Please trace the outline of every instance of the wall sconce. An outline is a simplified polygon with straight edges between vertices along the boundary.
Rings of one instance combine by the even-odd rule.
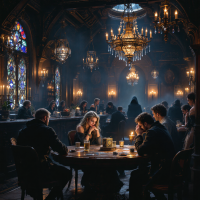
[[[186,74],[189,80],[189,85],[190,85],[192,81],[194,85],[195,81],[195,72],[193,68],[189,69],[187,72],[186,70]]]
[[[78,98],[79,97],[82,97],[82,93],[83,94],[81,90],[79,89],[77,93]]]
[[[189,88],[185,88],[185,94],[188,94],[189,92]]]
[[[178,90],[176,94],[178,98],[182,98],[183,96],[183,91],[179,90]]]
[[[116,94],[113,90],[110,92],[109,91],[109,96],[113,99]]]
[[[39,76],[41,79],[42,83],[42,87],[44,87],[44,84],[45,80],[48,76],[48,70],[44,69],[43,68],[40,72]]]
[[[152,90],[150,93],[149,93],[152,98],[153,101],[154,95],[156,98],[156,92]]]

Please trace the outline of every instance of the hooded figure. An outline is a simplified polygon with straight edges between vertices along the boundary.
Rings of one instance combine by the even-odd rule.
[[[134,121],[136,117],[141,113],[142,113],[142,109],[140,104],[138,104],[138,101],[136,96],[133,96],[133,97],[129,106],[128,105],[128,109],[127,114],[128,118],[134,118]]]
[[[168,115],[172,121],[176,123],[177,120],[180,120],[182,123],[183,115],[181,109],[181,105],[180,100],[176,100],[173,106],[169,108]]]

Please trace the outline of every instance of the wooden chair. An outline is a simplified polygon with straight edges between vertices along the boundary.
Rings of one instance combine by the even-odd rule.
[[[113,140],[118,141],[122,139],[124,140],[124,131],[126,122],[123,120],[119,122],[118,128],[116,132],[111,132],[113,131],[109,132],[106,132],[106,135],[108,135],[114,138],[113,139]]]
[[[173,159],[172,163],[171,168],[170,174],[169,181],[164,184],[156,184],[157,177],[158,179],[159,177],[159,172],[160,170],[156,173],[154,175],[147,185],[146,184],[143,191],[144,199],[146,199],[146,195],[148,190],[151,191],[156,194],[156,192],[160,192],[164,194],[168,194],[168,200],[173,200],[174,193],[177,193],[178,200],[182,200],[182,193],[184,182],[187,181],[187,177],[188,175],[191,157],[191,155],[193,151],[193,149],[189,149],[187,150],[183,150],[177,153]]]
[[[22,191],[21,196],[21,200],[24,200],[25,194],[26,193],[30,194],[32,195],[34,200],[43,200],[43,188],[51,188],[56,186],[60,187],[60,181],[57,180],[49,182],[44,180],[43,181],[41,177],[40,166],[40,162],[37,153],[33,147],[21,146],[15,145],[11,145],[15,163],[18,176],[18,184],[21,188]],[[61,187],[57,198],[61,198],[63,200],[63,196],[62,189]]]
[[[75,138],[76,130],[73,130],[68,132],[68,137],[70,145],[70,146],[75,145]]]

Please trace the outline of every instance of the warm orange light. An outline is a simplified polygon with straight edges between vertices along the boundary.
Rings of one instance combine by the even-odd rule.
[[[109,92],[109,95],[115,95],[116,93],[112,90],[113,91]]]

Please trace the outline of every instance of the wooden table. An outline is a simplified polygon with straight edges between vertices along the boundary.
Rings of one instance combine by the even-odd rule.
[[[78,170],[78,169],[93,168],[98,168],[107,170],[109,169],[116,170],[121,169],[126,170],[130,170],[135,169],[136,166],[140,164],[149,160],[147,157],[138,156],[137,152],[134,152],[133,155],[121,156],[119,154],[123,152],[124,152],[128,154],[130,153],[130,148],[134,148],[134,146],[126,145],[122,148],[120,148],[117,144],[117,149],[114,151],[118,152],[118,155],[114,155],[113,156],[113,151],[100,151],[100,147],[103,145],[91,145],[90,147],[90,151],[88,152],[78,152],[68,153],[68,155],[59,155],[53,151],[52,155],[55,160],[60,163],[75,169],[75,178],[76,194],[77,192]],[[68,146],[69,151],[71,150],[75,150],[75,146]]]

